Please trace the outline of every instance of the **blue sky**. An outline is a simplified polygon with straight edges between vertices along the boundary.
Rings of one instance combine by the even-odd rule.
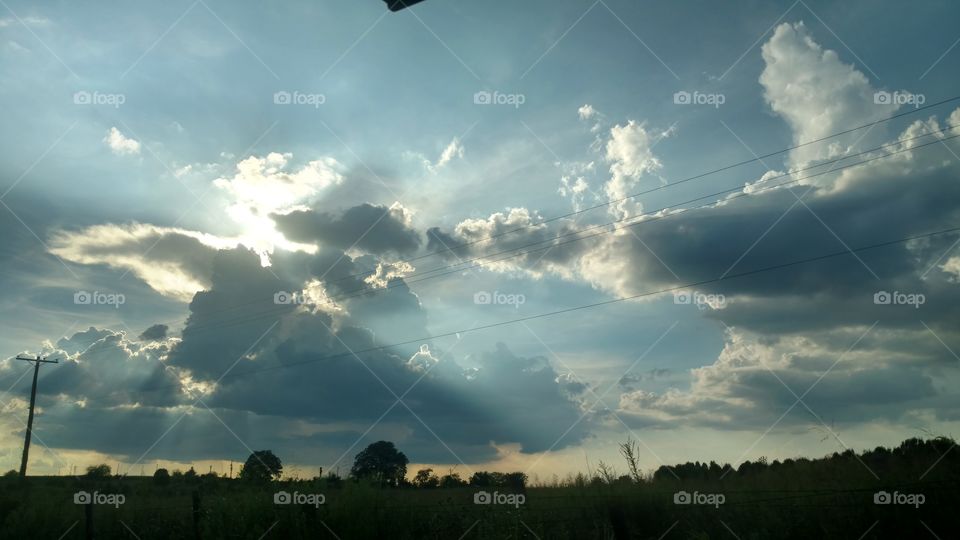
[[[697,288],[712,304],[680,304],[671,293],[372,352],[351,352],[684,285],[713,277],[956,226],[957,142],[946,138],[960,118],[956,101],[679,185],[672,182],[955,97],[958,62],[957,7],[944,1],[903,8],[878,2],[744,2],[719,9],[715,2],[477,2],[432,0],[393,14],[378,0],[257,4],[217,2],[125,3],[5,2],[0,7],[0,95],[5,111],[0,150],[3,356],[45,351],[65,360],[41,375],[35,468],[50,472],[99,460],[127,463],[223,463],[267,446],[300,467],[334,466],[379,437],[394,440],[418,464],[526,469],[542,476],[582,469],[583,457],[615,461],[616,443],[630,436],[644,441],[646,466],[689,459],[728,461],[892,444],[923,429],[948,435],[956,426],[957,335],[952,327],[960,258],[950,234],[807,268]],[[419,273],[458,262],[443,246],[471,244],[456,254],[470,260],[607,223],[707,204],[665,219],[421,282]],[[23,362],[1,362],[0,467],[18,464],[28,383]],[[873,304],[872,294],[886,290],[926,295],[921,307]],[[377,268],[387,277],[364,286],[385,289],[351,299],[358,273]],[[842,171],[842,166],[886,143],[895,156]],[[799,190],[744,187],[766,176],[796,179]],[[123,295],[120,306],[77,303],[77,292]],[[274,305],[273,292],[304,290],[305,306]],[[555,221],[539,222],[650,189],[655,191]],[[742,198],[680,203],[718,191],[740,189]],[[481,291],[523,301],[508,305],[476,303]],[[152,338],[140,334],[158,323],[169,327]],[[903,103],[877,101],[877,91],[900,97]],[[704,103],[677,103],[683,91]]]

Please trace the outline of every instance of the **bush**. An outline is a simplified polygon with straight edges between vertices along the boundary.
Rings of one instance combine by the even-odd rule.
[[[111,474],[111,469],[109,465],[103,464],[93,465],[87,467],[86,472],[86,476],[90,478],[99,479],[109,478]]]

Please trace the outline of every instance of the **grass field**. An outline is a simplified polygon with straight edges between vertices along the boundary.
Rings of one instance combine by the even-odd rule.
[[[105,497],[123,495],[122,505],[90,504],[94,538],[154,539],[175,538],[288,539],[311,538],[370,539],[546,538],[577,539],[738,538],[742,540],[776,538],[954,538],[958,536],[956,512],[960,498],[960,452],[951,451],[953,442],[942,439],[892,451],[836,454],[823,459],[748,464],[730,472],[703,464],[686,464],[658,470],[639,483],[622,478],[607,483],[599,476],[582,475],[550,486],[534,486],[518,491],[495,486],[471,486],[456,488],[381,488],[349,480],[332,483],[326,480],[282,481],[260,484],[216,477],[176,478],[165,486],[143,477],[94,479],[66,477],[0,478],[0,538],[87,539],[86,505],[75,504],[74,497],[79,490]],[[305,501],[310,494],[323,495],[322,504],[275,504],[275,495],[282,491]],[[477,504],[478,492],[495,496],[499,503]],[[876,504],[877,492],[888,492],[891,504]],[[688,504],[677,504],[678,492],[686,492]]]

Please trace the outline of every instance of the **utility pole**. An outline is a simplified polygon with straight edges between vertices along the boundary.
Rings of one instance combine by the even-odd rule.
[[[38,376],[39,367],[41,363],[59,363],[59,360],[50,360],[46,357],[42,357],[38,355],[34,357],[30,357],[23,355],[18,355],[15,359],[31,362],[35,364],[29,409],[28,419],[22,457],[20,472],[21,479],[26,476],[29,451],[32,435]]]

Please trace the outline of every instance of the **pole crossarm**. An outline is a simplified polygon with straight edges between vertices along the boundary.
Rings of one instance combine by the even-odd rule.
[[[18,354],[15,359],[19,360],[36,362],[47,363],[59,363],[59,359],[50,360],[49,357],[42,357],[40,356],[32,357],[22,354]]]

